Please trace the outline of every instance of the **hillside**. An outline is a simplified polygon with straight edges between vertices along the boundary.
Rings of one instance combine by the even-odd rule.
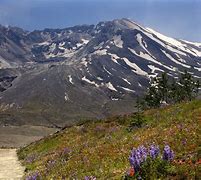
[[[174,168],[174,173],[168,176],[169,179],[183,179],[181,178],[195,179],[201,176],[201,166],[200,162],[201,158],[201,100],[195,100],[195,101],[173,105],[158,109],[149,110],[144,113],[144,123],[141,127],[129,128],[131,123],[135,118],[135,114],[110,118],[100,121],[90,122],[85,122],[79,125],[67,128],[51,136],[45,138],[19,150],[18,155],[22,162],[26,167],[26,177],[42,177],[48,179],[72,179],[84,179],[85,176],[93,176],[99,179],[121,179],[130,167],[128,159],[131,149],[140,145],[147,145],[154,142],[162,148],[166,144],[170,145],[175,154],[175,158],[172,164]]]

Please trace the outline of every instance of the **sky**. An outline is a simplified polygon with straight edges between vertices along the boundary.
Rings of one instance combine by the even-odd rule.
[[[31,31],[36,29],[53,28],[62,28],[76,25],[89,24],[95,24],[99,22],[121,18],[129,18],[142,26],[149,27],[162,33],[162,34],[176,38],[197,42],[201,42],[201,0],[0,0],[0,24],[7,26],[9,25],[13,26],[17,26]]]

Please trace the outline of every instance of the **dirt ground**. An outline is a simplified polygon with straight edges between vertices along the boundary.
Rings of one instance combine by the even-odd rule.
[[[22,178],[24,174],[24,167],[22,167],[17,157],[16,149],[26,145],[30,143],[40,139],[57,131],[58,129],[39,126],[4,126],[0,127],[0,180],[18,180]]]
[[[16,149],[0,149],[0,179],[5,180],[17,180],[22,178],[24,173],[24,167],[22,166],[21,165],[17,158]]]
[[[49,128],[40,126],[4,126],[0,127],[0,149],[1,147],[6,148],[18,148],[26,145],[30,143],[40,139],[43,137],[53,133],[57,131],[58,129],[53,128]]]

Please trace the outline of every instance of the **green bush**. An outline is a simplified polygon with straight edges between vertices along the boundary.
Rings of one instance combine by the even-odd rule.
[[[146,122],[146,120],[143,114],[141,113],[137,113],[131,117],[130,124],[130,128],[139,128],[143,126]]]

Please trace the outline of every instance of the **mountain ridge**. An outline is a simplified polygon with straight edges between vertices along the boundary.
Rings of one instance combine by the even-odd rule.
[[[77,26],[61,29],[46,29],[42,31],[34,31],[29,33],[17,28],[0,31],[0,61],[1,59],[0,80],[1,93],[0,104],[1,111],[0,118],[0,124],[15,124],[19,125],[23,124],[46,125],[64,125],[85,118],[102,118],[110,115],[133,112],[134,108],[134,102],[137,96],[143,94],[148,86],[152,78],[163,72],[167,72],[170,77],[177,78],[182,71],[186,69],[196,78],[201,79],[201,45],[198,43],[194,43],[167,37],[151,29],[145,28],[127,19],[118,19],[111,21],[101,22],[96,25],[89,25]]]

